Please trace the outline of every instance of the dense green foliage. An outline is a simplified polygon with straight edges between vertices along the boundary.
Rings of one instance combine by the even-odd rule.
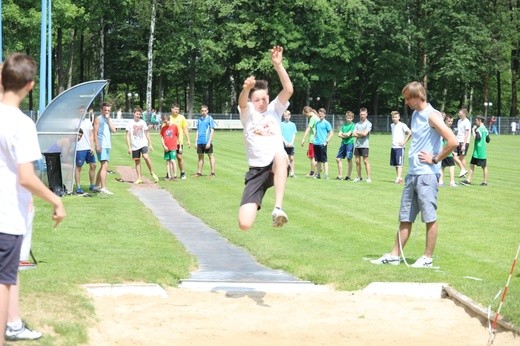
[[[246,76],[253,74],[271,80],[275,90],[278,82],[270,67],[267,51],[272,45],[279,44],[286,48],[286,64],[295,86],[292,111],[298,114],[304,105],[327,108],[328,113],[342,113],[347,109],[369,108],[369,114],[385,114],[392,110],[403,110],[403,103],[399,98],[401,87],[410,80],[421,80],[428,85],[430,101],[440,109],[451,113],[461,106],[468,106],[475,113],[485,113],[483,102],[490,101],[494,105],[488,110],[493,114],[516,116],[518,111],[517,85],[520,68],[520,40],[518,0],[475,1],[471,0],[308,0],[255,2],[239,0],[154,0],[157,6],[153,60],[153,79],[150,106],[168,112],[171,102],[179,102],[189,115],[201,103],[208,104],[214,113],[235,112],[236,97]],[[138,93],[138,103],[144,108],[147,94],[147,67],[152,1],[134,0],[53,0],[54,94],[72,84],[103,77],[111,80],[109,98],[119,107],[126,109],[134,102],[127,97],[128,92]],[[4,52],[23,51],[39,57],[40,0],[4,0],[3,4]]]

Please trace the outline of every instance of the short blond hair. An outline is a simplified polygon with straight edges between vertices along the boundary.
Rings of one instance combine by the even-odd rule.
[[[426,91],[424,87],[421,83],[416,81],[413,81],[409,83],[402,89],[402,94],[404,98],[418,98],[422,100],[422,101],[426,101]]]

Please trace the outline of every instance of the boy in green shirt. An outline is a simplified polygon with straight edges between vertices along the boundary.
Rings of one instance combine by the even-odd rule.
[[[461,181],[460,184],[467,186],[471,185],[471,181],[474,171],[475,165],[482,167],[483,171],[483,182],[479,185],[483,186],[487,186],[488,182],[487,154],[487,145],[490,141],[489,133],[488,129],[484,126],[484,116],[477,116],[475,121],[476,125],[474,126],[472,131],[475,139],[474,151],[470,163],[470,171],[467,179]]]
[[[354,147],[355,137],[351,136],[355,128],[355,124],[353,122],[354,117],[354,113],[350,111],[346,111],[346,122],[342,126],[341,131],[338,133],[338,137],[342,138],[341,144],[336,157],[338,172],[337,180],[342,180],[343,176],[342,159],[347,158],[348,168],[348,173],[344,180],[351,180],[350,176],[352,171],[352,160]]]

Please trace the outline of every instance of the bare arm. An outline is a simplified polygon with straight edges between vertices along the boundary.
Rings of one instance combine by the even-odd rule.
[[[145,134],[147,139],[148,146],[151,152],[152,150],[153,152],[153,146],[151,140],[150,135],[148,130],[145,130]]]
[[[128,130],[126,130],[126,138],[127,148],[128,148],[127,150],[130,155],[132,153],[131,146],[131,140],[130,131]]]
[[[99,142],[98,131],[99,131],[100,123],[100,118],[98,117],[96,117],[94,121],[93,129],[94,137],[95,142],[94,143],[97,151],[100,152],[101,150],[101,146]]]
[[[283,59],[283,47],[279,46],[274,46],[271,50],[271,60],[274,68],[277,73],[279,78],[282,85],[282,89],[278,95],[278,98],[281,103],[284,104],[289,100],[293,93],[293,86],[289,76],[282,63]]]
[[[186,125],[183,129],[183,133],[186,138],[188,147],[191,147],[191,143],[189,135],[187,123]]]
[[[52,218],[55,223],[55,227],[62,221],[66,214],[61,198],[55,194],[43,184],[39,178],[35,174],[33,165],[30,161],[29,163],[23,163],[18,165],[18,173],[20,185],[25,188],[33,194],[41,198],[53,206],[54,210]]]
[[[243,88],[239,96],[239,100],[238,100],[240,111],[240,117],[242,121],[243,121],[247,112],[248,103],[250,90],[255,86],[256,80],[254,76],[250,76],[245,80],[243,84]]]
[[[301,144],[303,146],[307,136],[308,135],[310,131],[310,127],[307,127],[304,133]]]

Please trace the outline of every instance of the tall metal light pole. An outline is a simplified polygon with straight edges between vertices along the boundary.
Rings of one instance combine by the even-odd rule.
[[[492,102],[484,102],[485,112],[484,116],[487,117],[488,109],[488,107],[491,107],[493,105]]]

